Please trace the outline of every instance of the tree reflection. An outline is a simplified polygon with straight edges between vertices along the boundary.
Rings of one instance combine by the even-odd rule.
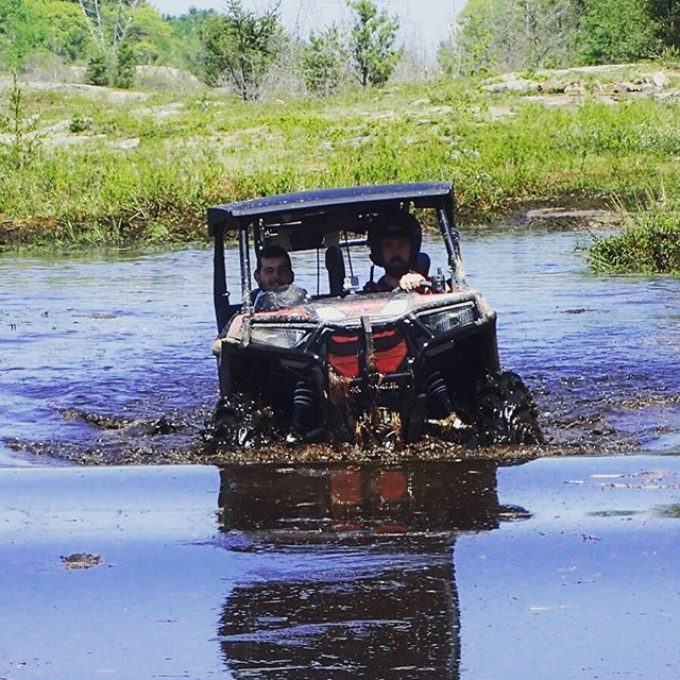
[[[261,553],[263,568],[229,594],[220,619],[219,635],[226,666],[236,677],[317,678],[459,678],[460,621],[453,555],[456,537],[463,532],[495,530],[503,518],[515,519],[529,516],[523,509],[499,505],[496,489],[496,465],[490,462],[413,464],[401,466],[321,467],[223,466],[219,502],[222,531],[240,539],[230,548]]]

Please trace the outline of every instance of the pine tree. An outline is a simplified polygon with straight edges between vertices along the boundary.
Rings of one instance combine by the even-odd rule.
[[[362,86],[382,86],[387,82],[402,55],[402,50],[394,48],[399,25],[397,17],[391,17],[385,12],[379,12],[377,7],[372,0],[349,0],[348,4],[355,14],[351,35],[351,49],[356,75]]]

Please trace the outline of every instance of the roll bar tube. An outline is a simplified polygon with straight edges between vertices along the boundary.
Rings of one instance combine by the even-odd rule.
[[[252,306],[251,293],[251,268],[248,225],[240,224],[238,233],[239,253],[241,264],[241,288],[243,304],[245,310]]]
[[[453,226],[453,207],[451,206],[441,207],[437,209],[440,227],[447,251],[452,279],[461,285],[466,285],[466,280],[464,267],[460,250],[459,239],[459,235]]]
[[[213,264],[214,268],[213,287],[214,304],[216,316],[217,330],[219,334],[228,321],[228,306],[226,286],[226,268],[224,246],[224,228],[221,226],[215,229],[214,238],[214,253]]]
[[[244,319],[244,325],[241,340],[241,346],[246,347],[250,342],[251,331],[254,308],[251,292],[251,267],[249,241],[248,224],[240,223],[238,233],[239,253],[241,264],[241,284]]]

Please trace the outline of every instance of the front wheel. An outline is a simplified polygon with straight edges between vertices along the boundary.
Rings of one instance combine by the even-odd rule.
[[[532,445],[545,443],[537,418],[536,408],[531,393],[518,375],[512,372],[504,372],[485,376],[478,385],[475,393],[476,409],[475,421],[478,443],[483,446],[497,444]]]
[[[248,448],[261,444],[279,441],[281,437],[272,409],[252,398],[241,394],[234,394],[220,399],[214,410],[212,417],[206,425],[204,439],[209,448],[215,450],[219,448],[229,450]]]

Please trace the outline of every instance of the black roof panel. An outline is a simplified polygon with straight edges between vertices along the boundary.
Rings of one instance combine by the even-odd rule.
[[[436,207],[445,203],[452,196],[453,184],[446,182],[437,183],[413,183],[378,185],[325,189],[277,195],[214,206],[208,209],[208,223],[211,233],[216,226],[222,225],[227,229],[236,229],[240,223],[249,222],[256,218],[269,218],[273,220],[284,218],[299,219],[307,215],[333,210],[359,212],[377,208],[384,204],[412,201],[417,207]]]

